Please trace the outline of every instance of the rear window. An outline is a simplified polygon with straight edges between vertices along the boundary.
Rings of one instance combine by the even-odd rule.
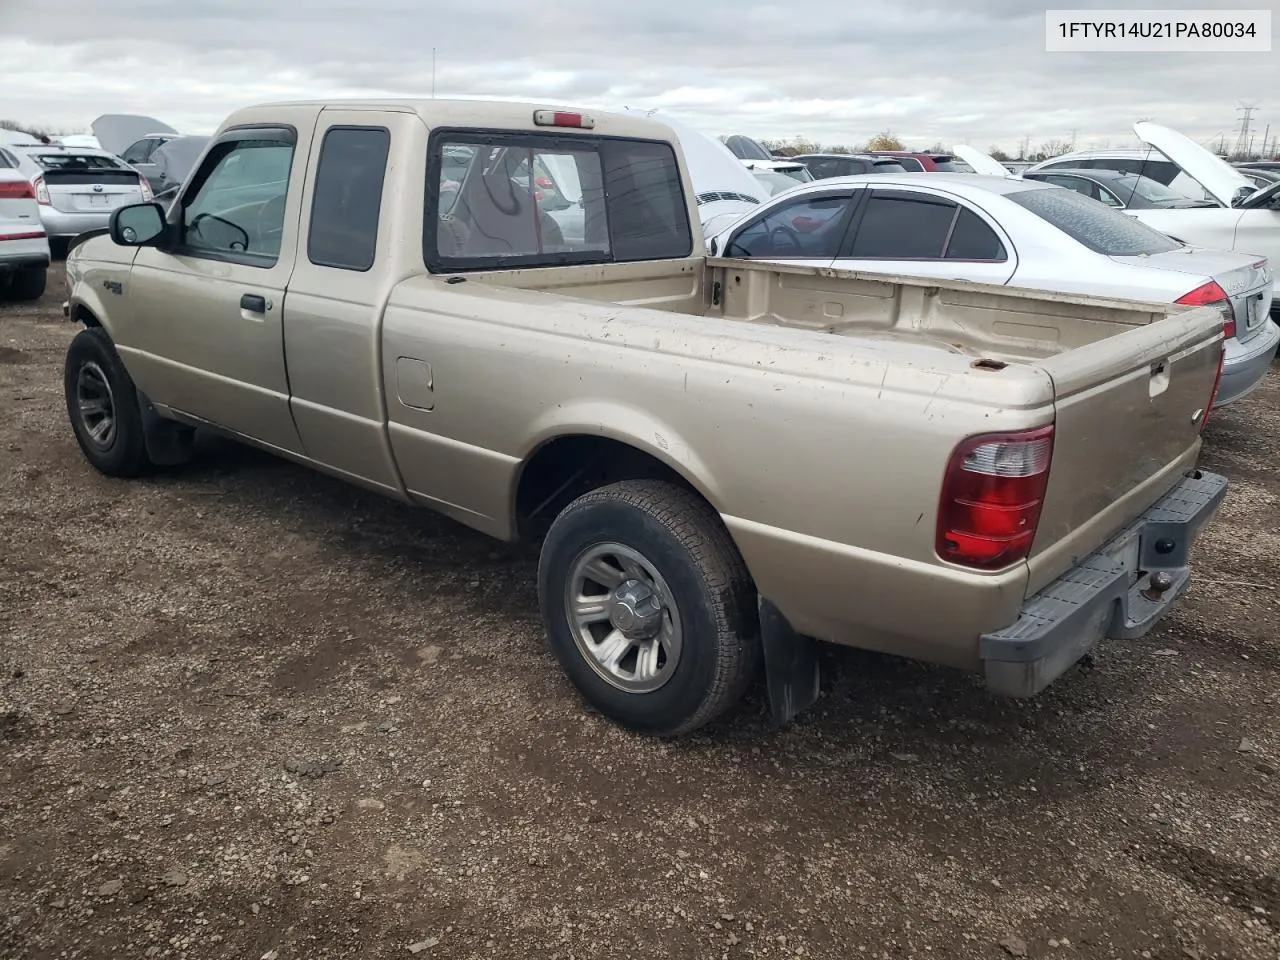
[[[624,139],[443,130],[435,135],[429,158],[427,208],[424,220],[424,260],[433,271],[535,267],[589,263],[687,258],[694,244],[677,159],[669,143]]]
[[[111,156],[54,153],[33,155],[33,159],[45,170],[77,171],[112,170],[126,169],[124,164]]]
[[[896,161],[878,161],[874,164],[872,172],[879,174],[893,174],[909,172],[906,167]]]
[[[937,172],[963,172],[956,165],[951,157],[935,157],[930,158]]]
[[[1007,197],[1095,252],[1110,256],[1132,256],[1161,253],[1180,249],[1182,245],[1130,216],[1112,209],[1099,202],[1061,186],[1010,192]]]

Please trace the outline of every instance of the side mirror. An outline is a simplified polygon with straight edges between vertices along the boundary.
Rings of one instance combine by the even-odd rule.
[[[109,223],[109,233],[112,241],[118,245],[131,247],[154,246],[165,235],[166,229],[164,209],[160,204],[152,202],[121,206],[112,213]]]

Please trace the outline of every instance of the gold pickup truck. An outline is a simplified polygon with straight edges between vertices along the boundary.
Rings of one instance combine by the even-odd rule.
[[[549,642],[576,687],[602,713],[634,729],[667,736],[696,729],[734,705],[763,663],[771,710],[783,722],[818,696],[817,640],[852,645],[982,672],[993,691],[1033,696],[1103,640],[1142,636],[1186,588],[1193,539],[1224,497],[1226,480],[1195,468],[1221,370],[1223,315],[1210,307],[1169,314],[1167,306],[863,273],[774,266],[705,257],[687,163],[671,128],[637,115],[580,112],[536,104],[432,101],[272,103],[238,111],[221,126],[172,205],[134,204],[113,213],[109,233],[80,241],[68,257],[69,315],[85,327],[70,344],[64,371],[68,415],[82,452],[99,471],[122,478],[186,458],[195,428],[208,428],[410,504],[433,508],[497,539],[540,538],[539,591]]]

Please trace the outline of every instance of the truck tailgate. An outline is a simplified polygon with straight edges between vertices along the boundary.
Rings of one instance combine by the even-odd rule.
[[[1030,559],[1031,575],[1028,592],[1033,593],[1057,577],[1157,500],[1194,464],[1200,445],[1200,430],[1218,373],[1223,346],[1223,316],[1217,308],[1207,307],[1170,315],[1157,321],[1039,361],[1055,384],[1056,428],[1050,474],[1038,530]]]

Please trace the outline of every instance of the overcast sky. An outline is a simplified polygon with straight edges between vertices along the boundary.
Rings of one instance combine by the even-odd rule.
[[[437,48],[436,94],[533,99],[573,105],[658,107],[711,133],[788,139],[801,134],[827,144],[861,142],[887,127],[913,148],[961,141],[1015,151],[1020,140],[1076,139],[1078,146],[1131,144],[1133,120],[1151,118],[1207,143],[1235,135],[1240,101],[1255,103],[1258,140],[1267,122],[1280,134],[1280,52],[1235,54],[1069,54],[1044,51],[1044,8],[1019,0],[911,0],[899,3],[846,0],[764,3],[747,0],[498,0],[435,2],[409,0],[59,0],[55,3],[1,0],[6,85],[0,108],[6,118],[80,132],[101,112],[144,113],[191,133],[210,133],[231,109],[262,100],[378,94],[430,95],[433,47]],[[1233,9],[1274,5],[1275,0],[1162,2],[1163,7]],[[1077,9],[1121,4],[1077,0],[1053,5]]]

